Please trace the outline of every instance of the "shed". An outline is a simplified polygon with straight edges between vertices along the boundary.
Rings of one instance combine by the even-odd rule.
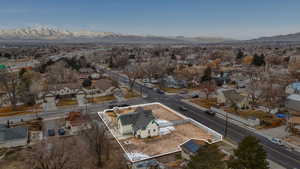
[[[28,140],[28,128],[26,127],[19,127],[9,128],[5,125],[0,125],[0,147],[10,147],[23,146],[27,144]]]
[[[191,156],[197,155],[196,154],[201,148],[205,143],[204,141],[194,140],[190,140],[186,142],[180,146],[182,150],[181,153],[183,159],[187,160],[191,160]]]

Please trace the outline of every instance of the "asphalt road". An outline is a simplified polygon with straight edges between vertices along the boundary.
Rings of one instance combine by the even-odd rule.
[[[218,132],[224,135],[225,129],[225,120],[214,116],[210,116],[197,108],[182,102],[180,96],[171,96],[160,94],[149,88],[140,84],[135,83],[134,88],[137,91],[141,91],[147,94],[146,100],[150,102],[156,102],[154,101],[160,102],[166,105],[188,117],[192,118],[197,121]],[[257,137],[260,141],[268,155],[268,159],[269,159],[283,166],[288,169],[300,169],[300,153],[290,150],[289,150],[282,146],[275,144],[264,137],[244,128],[231,123],[228,123],[227,137],[235,142],[239,142],[245,137],[251,135]],[[106,71],[107,74],[123,83],[128,83],[128,79],[125,77],[113,72]],[[178,108],[181,106],[187,107],[187,111],[183,111]]]

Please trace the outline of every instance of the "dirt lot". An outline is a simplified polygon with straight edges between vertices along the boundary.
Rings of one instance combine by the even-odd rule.
[[[202,139],[207,140],[213,137],[208,133],[202,129],[190,122],[174,126],[175,130],[168,134],[146,139],[139,139],[134,137],[128,138],[121,140],[119,140],[122,145],[128,153],[142,153],[151,156],[161,155],[165,153],[168,153],[180,150],[179,145],[191,139],[197,139],[201,140]],[[143,109],[151,109],[156,118],[163,120],[172,121],[185,119],[176,114],[161,106],[157,105],[152,105],[150,106],[144,106]],[[120,110],[116,113],[124,114],[123,113],[133,112],[135,108],[130,109],[126,109]],[[109,116],[114,119],[117,116]],[[112,112],[109,112],[108,115],[112,115]]]
[[[173,131],[169,134],[152,138],[144,139],[140,139],[133,137],[128,139],[122,140],[121,139],[121,143],[125,149],[129,152],[134,153],[132,152],[137,152],[145,154],[149,156],[153,156],[160,155],[166,153],[180,150],[178,146],[183,143],[192,138],[199,139],[211,139],[210,135],[199,128],[189,123],[188,124],[178,125],[180,126],[175,126],[175,131]],[[125,144],[128,143],[130,144]]]

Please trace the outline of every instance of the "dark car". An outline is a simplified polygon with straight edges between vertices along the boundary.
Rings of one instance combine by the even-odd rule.
[[[116,107],[127,107],[131,105],[128,104],[121,104]]]
[[[127,107],[131,105],[127,104],[120,104],[118,105],[109,105],[108,107],[109,109],[113,109],[115,107]]]
[[[164,91],[160,89],[159,90],[158,88],[157,93],[162,94],[164,94]]]
[[[192,98],[199,98],[199,95],[195,94],[196,95],[192,95]]]
[[[53,129],[49,129],[48,132],[48,136],[55,136],[55,130]]]
[[[118,107],[118,105],[109,105],[108,107],[109,109],[113,109],[114,107]]]
[[[65,135],[65,130],[63,128],[59,128],[61,129],[58,129],[58,134],[62,136],[63,135]]]
[[[183,111],[187,111],[187,108],[183,106],[180,106],[179,109]]]
[[[216,113],[210,110],[206,110],[205,113],[212,116],[215,116]]]

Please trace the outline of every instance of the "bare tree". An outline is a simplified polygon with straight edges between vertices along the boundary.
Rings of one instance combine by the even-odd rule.
[[[248,93],[248,96],[250,100],[252,105],[257,105],[258,102],[261,97],[262,97],[263,93],[263,87],[262,89],[263,82],[261,80],[257,79],[253,79],[248,85],[247,89]]]
[[[88,148],[89,148],[91,154],[95,157],[96,161],[96,166],[101,167],[103,167],[104,161],[103,157],[106,155],[106,159],[109,159],[109,153],[110,148],[109,145],[109,141],[106,135],[106,130],[103,128],[98,125],[100,124],[95,123],[91,123],[92,127],[91,129],[83,133],[83,135],[86,140],[88,144]]]
[[[27,160],[27,164],[28,168],[43,169],[82,169],[84,168],[84,164],[83,162],[85,158],[83,158],[85,155],[83,149],[81,149],[82,145],[78,144],[79,143],[74,140],[76,139],[64,138],[59,138],[49,141],[49,140],[37,145],[29,152],[28,151]]]
[[[74,71],[68,68],[66,68],[66,64],[63,62],[59,62],[52,65],[47,69],[48,76],[48,80],[47,78],[49,84],[57,84],[68,83],[75,82],[78,80],[77,75]]]
[[[212,81],[204,81],[206,82],[202,82],[199,86],[200,90],[205,93],[206,97],[207,101],[209,97],[214,91],[215,93],[216,88],[216,84]]]
[[[269,79],[264,80],[264,83],[262,87],[263,91],[262,96],[263,106],[264,104],[267,108],[269,113],[271,112],[272,108],[277,107],[278,107],[282,104],[284,96],[285,96],[284,87],[276,83],[276,78],[274,77],[269,77]]]
[[[129,86],[130,90],[132,90],[137,79],[143,76],[144,72],[141,65],[136,63],[137,64],[130,65],[126,67],[124,72],[127,76],[129,81]]]
[[[12,72],[8,69],[1,69],[0,72],[0,83],[3,87],[4,90],[8,96],[10,102],[13,110],[15,110],[18,99],[17,94],[18,96],[18,87],[17,89],[20,80],[18,74]]]

